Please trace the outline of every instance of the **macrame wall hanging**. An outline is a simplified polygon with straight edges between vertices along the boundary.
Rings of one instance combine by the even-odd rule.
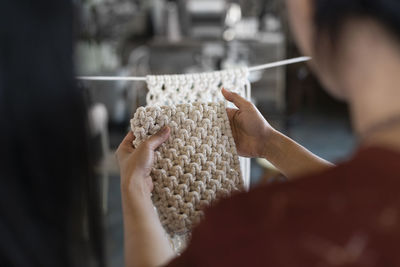
[[[206,103],[211,102],[225,101],[221,93],[221,88],[223,87],[237,93],[248,100],[251,98],[251,85],[248,79],[249,73],[248,67],[238,69],[218,71],[207,73],[196,74],[174,75],[147,76],[146,80],[148,89],[147,100],[147,105],[150,106],[174,105],[187,103],[202,102]],[[249,190],[250,182],[250,159],[240,157],[241,170],[245,188]],[[234,107],[229,102],[227,106]]]
[[[156,151],[155,163],[152,170],[152,176],[154,187],[152,198],[162,224],[165,229],[176,252],[182,251],[186,245],[193,226],[197,224],[203,216],[203,209],[219,198],[230,195],[236,191],[248,190],[250,181],[250,159],[239,158],[237,152],[226,111],[227,105],[234,106],[225,100],[221,93],[221,87],[226,88],[250,100],[251,88],[248,78],[249,72],[246,68],[197,74],[146,76],[148,91],[146,108],[139,108],[130,123],[135,136],[134,147],[166,125],[171,128],[171,135],[168,141]]]
[[[248,78],[249,72],[263,70],[310,60],[310,57],[299,57],[265,64],[248,68],[218,71],[209,73],[178,75],[165,75],[141,77],[95,76],[82,76],[76,78],[82,80],[107,81],[146,81],[148,89],[146,108],[139,108],[130,123],[135,136],[134,147],[155,133],[165,125],[169,125],[171,129],[171,138],[156,151],[155,163],[152,170],[154,188],[152,197],[161,221],[169,236],[175,252],[179,254],[185,247],[192,227],[199,222],[203,215],[203,208],[221,197],[230,195],[234,192],[248,189],[250,181],[250,160],[238,157],[225,108],[234,106],[225,101],[220,91],[221,87],[225,88],[237,93],[249,101],[251,96],[251,87]]]
[[[151,174],[154,186],[152,199],[159,215],[160,221],[170,237],[184,236],[203,218],[203,209],[208,206],[214,201],[223,197],[227,197],[237,191],[243,191],[244,185],[240,169],[239,160],[226,111],[224,102],[212,103],[198,103],[191,104],[180,104],[176,106],[154,106],[138,109],[131,121],[132,130],[136,138],[133,144],[136,147],[145,140],[165,126],[169,126],[171,130],[170,138],[155,151],[154,163]]]

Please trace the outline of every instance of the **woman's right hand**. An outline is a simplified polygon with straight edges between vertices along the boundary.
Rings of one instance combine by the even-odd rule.
[[[227,100],[235,105],[238,109],[227,108],[227,113],[229,118],[233,136],[240,156],[249,157],[264,157],[266,150],[268,147],[268,143],[273,135],[276,131],[265,119],[253,104],[236,93],[231,92],[225,89],[222,89],[222,93]]]

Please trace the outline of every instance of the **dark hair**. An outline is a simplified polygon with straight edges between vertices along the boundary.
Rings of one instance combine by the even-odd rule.
[[[342,27],[349,19],[357,17],[361,18],[366,17],[374,19],[384,26],[396,36],[400,39],[400,1],[396,0],[315,0],[315,13],[314,18],[318,34],[325,33],[329,36],[332,41],[338,34]]]
[[[98,265],[103,264],[103,259],[100,211],[97,196],[97,187],[92,172],[88,144],[87,113],[82,93],[75,85],[73,74],[72,47],[73,27],[72,16],[73,10],[71,1],[65,0],[16,1],[12,0],[1,0],[0,5],[0,236],[0,266],[90,266],[88,260],[96,259]]]

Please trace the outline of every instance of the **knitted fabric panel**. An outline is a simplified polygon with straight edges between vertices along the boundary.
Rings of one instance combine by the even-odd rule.
[[[132,145],[136,147],[167,124],[172,131],[169,140],[159,147],[155,153],[154,164],[151,173],[154,187],[152,198],[159,215],[161,223],[171,236],[188,233],[203,217],[203,208],[210,205],[215,200],[228,196],[235,191],[243,191],[243,180],[241,174],[239,161],[224,103],[220,102],[207,104],[203,103],[183,104],[172,106],[138,108],[131,122],[132,130],[136,138]]]
[[[170,75],[147,76],[147,85],[148,89],[147,100],[147,106],[156,106],[184,104],[198,102],[214,102],[225,101],[220,91],[222,86],[232,91],[237,93],[248,100],[250,100],[251,90],[251,85],[248,79],[249,73],[248,68],[244,68],[211,72],[210,73]],[[248,191],[250,185],[250,159],[239,157],[245,186]],[[234,107],[229,102],[228,107]]]
[[[239,94],[247,99],[250,99],[250,84],[248,80],[249,72],[247,68],[243,68],[239,69],[218,71],[207,73],[195,74],[171,75],[147,76],[147,86],[149,91],[146,97],[148,106],[161,105],[170,105],[183,104],[197,102],[216,102],[224,100],[220,92],[221,87],[224,87]]]

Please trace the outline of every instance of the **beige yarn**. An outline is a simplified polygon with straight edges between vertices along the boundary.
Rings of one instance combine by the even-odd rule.
[[[139,108],[131,121],[132,130],[136,138],[132,145],[136,147],[150,136],[154,134],[167,124],[171,129],[171,135],[168,141],[155,151],[155,160],[151,174],[154,186],[152,199],[158,211],[161,223],[170,235],[180,234],[190,232],[193,226],[199,222],[203,216],[203,208],[210,205],[215,200],[229,196],[232,192],[243,190],[243,180],[241,174],[239,161],[224,102],[217,103],[204,103],[182,104],[174,106],[151,107]]]
[[[248,100],[251,98],[251,85],[248,78],[249,74],[248,68],[244,67],[243,68],[210,72],[207,73],[169,75],[151,75],[146,78],[147,82],[148,92],[146,99],[148,106],[156,106],[184,104],[198,102],[214,102],[225,101],[220,91],[222,86],[232,91],[237,93]],[[250,159],[239,157],[245,188],[248,190],[250,186]],[[229,102],[228,106],[233,107]]]
[[[221,86],[229,89],[250,100],[250,92],[251,86],[248,79],[249,73],[248,68],[241,68],[239,69],[225,70],[206,73],[193,74],[147,76],[147,81],[148,93],[146,99],[147,105],[151,106],[158,105],[172,105],[199,102],[216,102],[224,100],[220,92]]]

